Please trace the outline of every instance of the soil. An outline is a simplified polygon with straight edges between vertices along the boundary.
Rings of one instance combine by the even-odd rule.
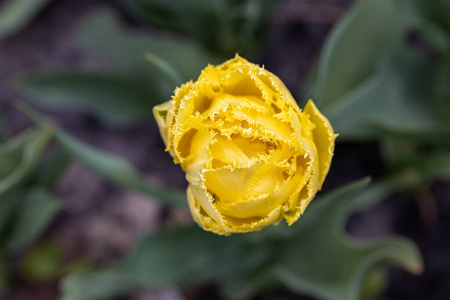
[[[83,258],[99,266],[111,265],[127,254],[138,237],[147,232],[156,230],[170,223],[190,222],[189,212],[182,210],[169,209],[142,196],[126,192],[100,179],[77,162],[72,162],[59,184],[56,193],[65,202],[65,208],[55,219],[40,240],[52,240],[63,247],[65,261],[69,263]],[[431,224],[424,224],[414,195],[394,195],[370,209],[351,216],[346,229],[354,236],[365,239],[393,233],[407,236],[417,243],[424,257],[425,270],[421,276],[415,276],[394,267],[389,270],[388,285],[380,299],[417,299],[442,300],[450,297],[450,182],[437,182],[431,186],[430,192],[438,207],[438,217]],[[79,19],[87,12],[100,5],[111,5],[109,1],[93,0],[62,0],[50,2],[30,25],[19,33],[0,42],[0,111],[2,120],[11,136],[32,125],[14,106],[23,96],[13,88],[12,81],[15,77],[34,70],[47,69],[54,70],[88,65],[90,60],[71,39],[71,32]],[[294,94],[303,94],[309,74],[328,32],[351,5],[352,0],[283,0],[273,15],[269,35],[263,50],[254,57],[253,61],[261,64],[280,77]],[[155,124],[152,120],[129,129],[113,130],[104,126],[88,113],[67,110],[56,113],[43,111],[46,115],[75,136],[93,145],[121,155],[131,162],[150,180],[157,182],[169,182],[182,188],[186,186],[184,175],[178,166],[173,165],[170,156],[166,154]],[[376,180],[385,175],[387,171],[376,143],[353,144],[349,143],[339,143],[336,148],[335,158],[324,188],[325,192],[345,183],[368,176]],[[0,299],[41,300],[57,298],[57,282],[43,283],[29,282],[16,274],[11,291],[0,295]],[[170,288],[158,291],[146,291],[125,299],[143,300],[148,299],[184,300],[197,299],[220,299],[215,286],[208,286],[181,292]],[[276,299],[312,299],[285,290],[277,291]],[[267,299],[262,294],[255,299]]]

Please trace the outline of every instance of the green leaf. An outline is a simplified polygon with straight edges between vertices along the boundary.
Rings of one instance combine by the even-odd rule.
[[[193,36],[207,43],[212,37],[215,28],[223,26],[223,20],[220,13],[222,9],[227,8],[226,2],[219,0],[206,1],[202,0],[182,1],[144,0],[131,1],[127,0],[122,0],[123,3],[137,14],[142,17],[148,22],[163,28],[189,33]]]
[[[267,248],[253,249],[249,248],[242,236],[223,237],[204,231],[196,225],[189,227],[174,229],[149,235],[140,241],[131,257],[122,265],[121,269],[135,277],[148,287],[155,287],[176,284],[189,284],[213,280],[231,274],[249,269],[262,263],[268,256]],[[179,246],[181,240],[183,247]]]
[[[352,210],[360,210],[369,209],[371,207],[384,200],[389,196],[396,192],[410,187],[408,179],[409,179],[407,172],[400,172],[398,173],[393,173],[379,180],[372,183],[366,188],[365,187],[364,192],[360,193],[352,201]]]
[[[351,10],[339,23],[328,37],[319,59],[317,74],[314,83],[310,97],[318,104],[319,108],[325,107],[332,103],[362,82],[374,71],[380,57],[385,53],[390,51],[398,42],[403,30],[401,15],[393,0],[367,0],[357,2]]]
[[[242,272],[238,274],[234,274],[225,278],[220,281],[220,291],[224,296],[225,299],[234,300],[241,300],[250,299],[259,293],[264,293],[264,290],[268,290],[280,287],[279,281],[274,274],[271,269],[265,266],[259,270],[251,270],[251,272]]]
[[[155,87],[151,81],[147,83],[143,80],[138,81],[133,78],[127,78],[123,76],[108,74],[71,71],[66,72],[50,73],[36,73],[22,79],[19,84],[21,90],[32,99],[38,100],[39,104],[48,108],[56,109],[76,107],[90,111],[107,124],[118,127],[129,124],[130,122],[148,119],[152,118],[152,108],[160,100]],[[141,63],[145,64],[143,58]]]
[[[145,182],[132,165],[119,156],[92,147],[78,140],[59,128],[52,124],[41,115],[34,111],[23,103],[20,107],[28,116],[40,125],[44,127],[49,127],[53,128],[55,138],[67,152],[75,158],[79,160],[90,169],[106,179],[122,187],[156,198],[164,203],[178,205],[186,205],[186,201],[185,194],[177,190],[172,189]]]
[[[47,226],[56,214],[61,208],[61,203],[55,199],[53,197],[48,191],[39,187],[37,187],[30,190],[26,195],[24,199],[17,199],[21,202],[17,214],[12,222],[11,230],[8,235],[6,245],[11,250],[16,250],[22,247],[38,236]]]
[[[260,42],[264,36],[264,32],[269,13],[275,1],[271,0],[262,1],[256,0],[233,1],[219,0],[195,0],[187,1],[177,0],[173,1],[153,0],[122,0],[121,2],[144,20],[152,24],[162,28],[186,33],[207,47],[213,49],[217,52],[230,56],[237,52],[253,50]]]
[[[284,284],[295,290],[325,299],[336,300],[346,300],[359,299],[362,284],[368,273],[380,264],[388,262],[400,265],[414,273],[420,273],[422,268],[420,255],[417,249],[410,241],[398,237],[385,238],[368,242],[357,241],[349,238],[343,232],[343,224],[357,192],[366,186],[367,182],[361,181],[327,194],[319,201],[315,200],[315,205],[307,210],[293,230],[293,234],[291,239],[280,244],[278,262],[275,271]]]
[[[353,140],[369,139],[386,136],[386,134],[413,138],[428,143],[450,144],[450,116],[446,116],[446,108],[442,104],[446,96],[439,88],[442,78],[442,67],[416,50],[402,46],[386,58],[374,75],[322,109],[323,113],[327,115],[336,132],[340,134],[342,139]]]
[[[108,9],[99,9],[88,15],[78,26],[76,34],[78,40],[90,53],[100,55],[100,58],[106,59],[112,72],[120,74],[127,74],[136,78],[140,78],[149,82],[158,82],[160,71],[156,68],[144,63],[144,58],[146,53],[150,53],[168,62],[186,78],[191,79],[195,79],[199,76],[202,69],[206,67],[209,63],[221,63],[223,58],[206,50],[195,43],[187,39],[174,38],[172,35],[147,35],[124,27],[115,13]],[[170,94],[174,88],[168,91]]]
[[[424,0],[398,0],[408,13],[411,25],[414,28],[421,34],[423,39],[436,50],[443,56],[446,57],[447,69],[450,73],[450,18],[448,17],[450,14],[450,6],[443,0],[428,1]]]
[[[14,213],[16,212],[16,208],[20,205],[20,202],[25,196],[23,191],[18,189],[13,189],[1,195],[0,204],[0,243],[5,243],[5,238],[9,233],[9,226],[11,222],[14,218]]]
[[[436,0],[431,2],[426,0],[397,0],[400,5],[407,15],[410,23],[411,23],[415,26],[421,26],[426,23],[435,25],[450,34],[450,20],[448,16],[450,12],[450,8],[448,4],[443,0]]]
[[[431,153],[425,154],[417,160],[416,166],[420,175],[427,179],[428,181],[432,181],[437,179],[446,180],[450,180],[450,150],[438,149]]]
[[[226,16],[223,12],[229,10],[226,1],[218,0],[205,1],[203,0],[181,1],[145,0],[137,0],[133,1],[123,0],[121,2],[146,21],[152,24],[162,28],[186,33],[207,47],[213,48],[217,48],[217,41],[219,37],[226,40],[233,39],[227,27]]]
[[[400,238],[389,238],[370,242],[358,242],[349,238],[342,233],[343,222],[354,202],[356,196],[368,183],[367,179],[343,187],[312,202],[305,213],[296,224],[290,227],[284,224],[269,227],[259,232],[235,235],[228,237],[219,236],[203,231],[196,226],[177,228],[151,234],[143,238],[129,258],[116,268],[69,275],[62,283],[63,300],[83,300],[112,297],[146,288],[155,288],[171,285],[197,284],[217,280],[224,283],[226,294],[236,299],[241,295],[251,296],[262,286],[267,287],[276,284],[278,278],[289,287],[321,298],[345,300],[357,299],[366,275],[377,266],[388,261],[399,264],[413,272],[419,272],[421,268],[421,260],[417,250],[411,242]]]
[[[115,269],[107,269],[102,271],[90,272],[78,272],[73,274],[61,281],[61,294],[62,292],[61,300],[85,300],[108,299],[119,295],[123,295],[132,291],[138,290],[143,288],[136,281],[136,280],[125,273]]]
[[[444,147],[433,147],[431,148],[427,145],[423,145],[405,138],[385,138],[383,141],[383,153],[392,169],[398,174],[389,176],[392,178],[395,177],[399,179],[397,183],[393,182],[393,187],[397,190],[408,190],[416,191],[417,189],[429,184],[437,179],[446,180],[450,179],[450,152],[448,148]]]
[[[57,72],[40,71],[18,79],[18,87],[36,103],[45,107],[55,109],[79,108],[91,112],[107,125],[114,127],[128,126],[141,121],[152,119],[152,109],[154,105],[169,100],[176,87],[171,80],[161,74],[166,75],[159,67],[145,62],[145,54],[150,53],[171,64],[175,72],[182,74],[177,80],[181,82],[182,78],[196,79],[202,69],[208,64],[222,61],[222,59],[206,51],[192,42],[160,36],[149,36],[127,29],[121,24],[116,15],[109,10],[101,10],[93,13],[80,23],[76,31],[76,39],[85,47],[87,51],[105,65],[104,71],[72,70]]]
[[[34,177],[35,184],[49,189],[52,189],[64,170],[67,166],[71,158],[68,152],[62,149],[57,149],[47,158],[38,165],[37,171]]]
[[[361,294],[360,299],[363,300],[373,300],[380,299],[381,293],[387,285],[387,277],[388,279],[387,270],[375,270],[368,275],[363,286],[361,290]]]
[[[249,248],[243,236],[223,237],[206,232],[194,225],[187,227],[168,230],[151,234],[143,238],[129,258],[116,269],[89,272],[70,276],[62,282],[63,300],[83,300],[110,297],[144,288],[154,288],[171,285],[200,283],[213,280],[248,270],[263,263],[268,255],[267,248]],[[100,287],[95,286],[98,281],[102,283]]]
[[[44,148],[49,141],[52,134],[51,130],[47,127],[43,127],[37,130],[30,131],[5,143],[0,144],[0,196],[8,190],[17,185],[28,175],[30,174],[37,162]]]
[[[450,87],[447,83],[450,79],[450,45],[449,22],[442,17],[446,11],[441,0],[432,3],[422,0],[404,1],[384,0],[368,0],[357,3],[351,11],[332,32],[321,54],[312,90],[312,97],[330,121],[341,140],[364,140],[389,137],[407,137],[424,143],[441,144],[450,144],[450,108],[448,101],[450,97]],[[421,33],[425,38],[418,43],[407,42],[409,32]],[[438,55],[431,57],[434,50]]]
[[[146,60],[159,69],[168,79],[172,81],[175,86],[180,86],[187,81],[186,80],[169,62],[168,62],[150,53],[147,53],[145,57],[146,57]]]
[[[50,0],[8,0],[0,5],[0,39],[11,35],[17,32],[23,28],[30,23],[39,12]]]
[[[185,195],[180,192],[158,186],[154,184],[144,182],[142,178],[137,172],[133,166],[119,156],[108,153],[87,145],[79,141],[59,129],[55,137],[68,152],[88,167],[103,177],[125,188],[129,189],[157,198],[163,202],[170,204],[181,205],[186,205],[185,199]]]

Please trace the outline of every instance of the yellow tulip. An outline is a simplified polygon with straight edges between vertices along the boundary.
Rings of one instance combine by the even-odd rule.
[[[302,111],[281,80],[270,72],[237,56],[219,66],[206,66],[196,82],[191,81],[176,89],[172,100],[154,107],[154,115],[167,151],[173,156],[174,162],[181,165],[188,181],[187,196],[189,207],[194,220],[204,229],[218,234],[227,235],[233,233],[255,231],[271,224],[276,224],[284,218],[290,226],[299,218],[322,185],[329,169],[334,149],[335,135],[329,122],[310,100]]]

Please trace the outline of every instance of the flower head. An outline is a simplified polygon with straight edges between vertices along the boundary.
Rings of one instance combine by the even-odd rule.
[[[240,232],[255,231],[285,218],[290,225],[299,218],[322,185],[329,169],[334,149],[335,134],[329,122],[310,100],[302,111],[280,79],[268,71],[237,56],[219,66],[206,66],[196,82],[191,81],[176,89],[173,99],[154,108],[154,114],[167,149],[184,171],[188,182],[187,196],[193,219],[206,230],[225,235]]]

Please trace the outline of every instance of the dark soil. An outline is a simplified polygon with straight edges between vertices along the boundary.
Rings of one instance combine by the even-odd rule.
[[[190,216],[186,211],[170,210],[139,195],[127,193],[95,176],[75,161],[70,166],[58,186],[57,194],[65,201],[65,209],[53,222],[41,240],[51,240],[62,246],[67,264],[83,258],[97,265],[109,265],[121,259],[131,248],[136,239],[145,232],[155,230],[170,222],[190,222]],[[352,216],[346,226],[350,233],[361,238],[369,238],[387,234],[401,234],[411,238],[417,243],[424,256],[425,270],[421,276],[414,276],[393,267],[389,273],[389,283],[382,299],[441,300],[450,298],[450,182],[438,182],[430,188],[438,207],[439,217],[430,224],[423,223],[414,195],[395,195],[371,209]],[[15,104],[22,96],[13,88],[12,81],[14,77],[38,69],[60,69],[89,65],[91,58],[84,55],[70,37],[76,22],[88,11],[102,4],[108,5],[110,1],[92,0],[61,0],[50,3],[32,24],[18,34],[0,42],[0,105],[2,122],[7,124],[9,134],[13,135],[30,126],[30,122],[15,108]],[[328,32],[353,1],[349,0],[293,0],[281,2],[282,6],[274,13],[269,36],[266,45],[253,61],[261,64],[281,78],[294,95],[304,94],[309,72],[315,61]],[[56,113],[45,113],[53,120],[72,134],[93,145],[121,155],[130,161],[150,180],[158,182],[169,182],[180,187],[186,187],[184,175],[178,166],[172,164],[170,156],[165,152],[155,124],[152,120],[134,128],[114,130],[105,127],[93,117],[81,112],[64,111]],[[382,177],[387,171],[383,163],[377,144],[340,144],[336,148],[335,158],[323,191],[327,191],[347,182],[369,176],[376,180]],[[0,295],[0,299],[42,300],[55,298],[57,294],[57,283],[29,283],[17,274],[11,293]],[[214,286],[189,290],[182,294],[177,290],[147,291],[128,299],[220,299]],[[277,293],[276,299],[311,299],[282,290]],[[254,299],[267,299],[262,296]]]

